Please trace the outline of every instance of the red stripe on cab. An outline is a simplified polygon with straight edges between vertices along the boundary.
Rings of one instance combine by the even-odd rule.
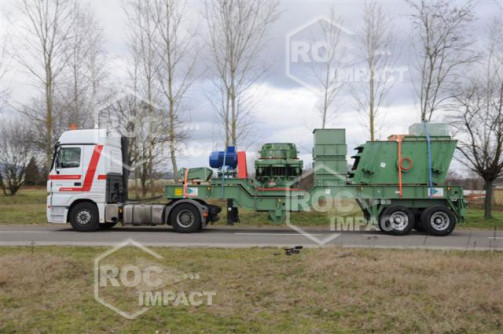
[[[60,175],[54,174],[56,175],[49,175],[49,179],[52,180],[79,180],[81,179],[81,175]]]

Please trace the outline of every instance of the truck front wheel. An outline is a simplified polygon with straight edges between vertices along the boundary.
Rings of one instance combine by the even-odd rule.
[[[197,232],[201,227],[201,217],[200,213],[195,206],[187,203],[183,203],[175,206],[175,208],[171,211],[170,216],[170,220],[171,224],[176,232],[184,233],[188,233]]]
[[[92,203],[86,202],[75,204],[70,213],[70,223],[74,230],[81,232],[89,232],[94,231],[99,229],[99,215],[97,207]]]

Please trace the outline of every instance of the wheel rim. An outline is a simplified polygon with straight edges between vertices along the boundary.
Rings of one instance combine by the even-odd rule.
[[[186,228],[190,227],[194,222],[195,221],[195,217],[193,213],[191,211],[187,210],[183,210],[179,212],[177,216],[177,221],[178,225],[179,225]]]
[[[436,230],[441,231],[445,230],[449,227],[450,223],[450,219],[448,215],[446,213],[442,212],[437,212],[432,215],[430,219],[430,226]]]
[[[86,210],[81,210],[83,211],[79,211],[77,214],[76,220],[79,225],[86,225],[90,223],[92,219],[92,216],[90,212]]]
[[[392,229],[402,231],[407,227],[409,223],[409,219],[408,215],[404,212],[400,211],[396,211],[390,215],[389,221],[392,228]]]

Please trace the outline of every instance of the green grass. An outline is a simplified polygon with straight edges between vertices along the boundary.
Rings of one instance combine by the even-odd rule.
[[[231,333],[254,332],[280,333],[419,332],[438,333],[442,332],[461,333],[469,332],[500,333],[503,329],[503,290],[501,285],[503,252],[472,252],[381,250],[351,250],[336,248],[302,250],[301,254],[288,257],[280,249],[185,249],[151,248],[164,257],[157,264],[186,273],[198,273],[201,279],[176,283],[168,289],[179,291],[216,291],[213,306],[156,306],[135,320],[127,320],[95,301],[93,294],[93,260],[108,248],[75,247],[1,247],[0,255],[0,333],[66,333],[70,332],[183,333]],[[128,247],[118,252],[115,259],[124,265],[143,256],[141,251]]]
[[[45,188],[29,188],[22,189],[13,197],[0,196],[0,224],[24,225],[35,224],[46,224],[46,192]],[[491,229],[495,227],[499,229],[503,229],[503,211],[500,207],[493,211],[493,218],[489,220],[483,219],[483,210],[479,207],[469,207],[465,223],[459,224],[458,228],[470,228]],[[326,215],[318,212],[300,212],[291,214],[291,222],[298,226],[326,226],[327,222]],[[241,208],[240,213],[241,221],[240,226],[279,226],[267,219],[267,213],[259,213]],[[216,224],[220,225],[225,224],[225,213],[221,215],[221,220]],[[218,201],[218,205],[225,206],[224,201]]]
[[[6,196],[0,195],[0,212],[2,213],[0,216],[0,224],[30,225],[31,224],[47,224],[46,213],[46,199],[47,193],[45,188],[25,188],[18,191],[18,193],[14,196]]]
[[[486,228],[490,229],[492,228],[503,229],[503,211],[493,210],[493,218],[488,220],[484,218],[484,213],[483,209],[479,208],[469,208],[466,215],[465,224],[459,225],[468,228]]]

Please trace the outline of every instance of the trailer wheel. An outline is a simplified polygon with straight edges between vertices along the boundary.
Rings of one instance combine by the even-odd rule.
[[[400,206],[390,206],[384,210],[380,217],[379,222],[379,228],[384,232],[396,235],[405,235],[411,232],[411,231],[414,226],[414,214],[408,209],[404,207]]]
[[[187,203],[183,203],[175,206],[175,207],[170,214],[170,220],[171,224],[176,232],[184,233],[188,233],[197,232],[201,227],[201,218],[200,213],[195,206]]]
[[[435,236],[446,236],[452,233],[455,227],[456,223],[456,218],[452,211],[445,207],[441,206],[435,206],[427,209],[422,213],[421,218],[422,225],[423,225],[428,233]]]
[[[95,204],[87,202],[83,202],[75,205],[72,209],[70,213],[70,223],[74,230],[81,232],[88,232],[95,231],[99,229],[99,213],[97,208]]]

